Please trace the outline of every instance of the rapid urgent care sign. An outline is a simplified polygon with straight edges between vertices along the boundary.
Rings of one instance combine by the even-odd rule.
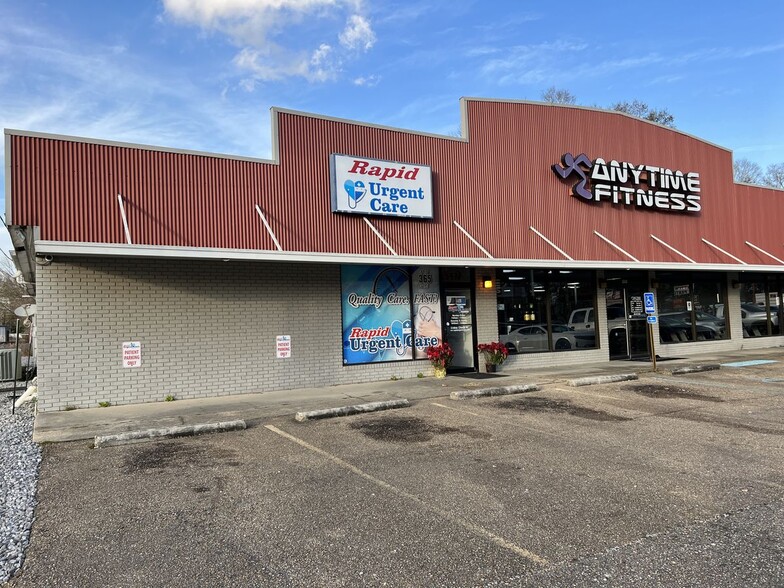
[[[338,154],[332,154],[330,158],[332,211],[366,215],[380,215],[410,218],[433,218],[433,203],[431,169],[427,166],[383,160],[377,160]]]

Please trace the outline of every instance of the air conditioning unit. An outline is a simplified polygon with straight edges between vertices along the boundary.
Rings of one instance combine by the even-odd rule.
[[[14,349],[5,349],[0,351],[0,380],[5,381],[11,381],[22,377],[21,360],[21,355]]]

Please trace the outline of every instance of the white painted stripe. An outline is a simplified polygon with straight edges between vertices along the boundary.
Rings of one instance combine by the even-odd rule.
[[[650,237],[666,247],[693,264],[698,263],[695,261],[678,250],[661,239],[650,233]]]
[[[367,217],[362,217],[365,222],[376,236],[386,247],[392,254],[396,256],[398,255],[396,252],[384,238]]]
[[[569,260],[573,260],[573,258],[567,254],[539,231],[532,226],[529,226],[529,229],[542,239],[564,257]]]
[[[761,248],[755,245],[748,241],[744,242],[749,246],[775,260],[784,265],[784,261],[775,256]]]
[[[639,260],[633,256],[624,249],[597,231],[593,230],[594,234],[599,237],[620,252],[632,260],[639,263]]]
[[[619,401],[623,401],[624,399],[613,396],[605,395],[594,393],[586,392],[574,389],[555,388],[555,390],[569,394],[581,394],[586,396],[599,398],[608,399]]]
[[[707,240],[703,238],[701,240],[708,245],[713,248],[733,259],[745,266],[748,264],[740,259],[721,248]]]
[[[500,416],[496,413],[488,414],[475,413],[467,410],[437,403],[431,403],[432,405],[452,411],[469,415],[491,421],[495,424],[502,420],[506,425],[510,425],[528,431],[534,432],[539,435],[554,437],[559,439],[572,440],[573,436],[554,432],[550,430],[546,430],[540,427],[533,426],[529,423],[524,423],[514,417]],[[492,408],[494,405],[488,405]]]
[[[493,257],[473,236],[469,234],[467,230],[462,227],[457,221],[453,220],[453,224],[462,232],[466,235],[468,239],[488,257],[488,258],[493,259]]]
[[[121,216],[128,245],[132,245],[132,241],[130,233],[122,196],[118,192],[118,196],[117,194],[120,210]]]
[[[264,425],[267,429],[299,445],[332,461],[338,465],[390,492],[400,497],[413,502],[425,509],[430,511],[447,520],[462,527],[475,535],[489,540],[497,545],[539,565],[546,566],[550,564],[547,560],[484,528],[459,517],[448,511],[430,504],[413,494],[390,484],[365,472],[359,468],[330,453],[286,432],[272,425]]]
[[[462,413],[467,414],[473,416],[480,417],[484,416],[477,413],[471,412],[463,409],[459,409],[455,407],[452,407],[438,403],[432,402],[431,405],[435,406]]]
[[[272,239],[278,251],[283,251],[283,250],[260,207],[257,203],[255,208],[261,219],[268,233]]]

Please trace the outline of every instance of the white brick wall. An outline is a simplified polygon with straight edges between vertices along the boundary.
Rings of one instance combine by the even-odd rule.
[[[433,374],[427,360],[342,367],[340,269],[338,265],[246,263],[204,261],[96,259],[59,259],[50,265],[38,268],[37,289],[39,336],[39,411],[60,410],[67,406],[93,407],[103,400],[116,404],[162,401],[168,393],[182,399],[284,389],[416,377],[417,373]],[[142,342],[142,367],[122,368],[121,347],[124,341]],[[292,335],[292,358],[276,359],[275,335]]]
[[[477,340],[478,344],[491,342],[499,340],[498,327],[497,298],[497,287],[494,267],[485,269],[477,269],[475,273],[475,289],[476,293],[475,316],[477,331]],[[483,276],[489,276],[493,281],[493,287],[489,289],[484,288],[483,281]],[[479,354],[479,372],[486,372],[484,358]]]
[[[116,404],[162,401],[169,394],[182,399],[384,380],[394,377],[413,378],[420,372],[431,375],[432,368],[427,360],[353,366],[342,366],[340,267],[336,265],[254,263],[202,261],[91,258],[87,259],[58,259],[50,265],[38,268],[37,285],[38,321],[39,411],[61,410],[67,406],[93,407],[103,400]],[[742,339],[739,291],[729,287],[728,305],[733,339],[677,345],[657,345],[657,352],[665,357],[784,345],[784,337]],[[525,354],[510,357],[506,365],[513,369],[608,361],[607,329],[599,327],[600,348],[595,350]],[[496,290],[482,288],[481,277],[496,274],[489,269],[476,272],[476,314],[478,343],[498,340]],[[142,366],[137,369],[122,368],[121,346],[124,341],[142,342]],[[292,336],[292,358],[276,359],[275,335]],[[603,289],[597,292],[599,325],[607,323]]]

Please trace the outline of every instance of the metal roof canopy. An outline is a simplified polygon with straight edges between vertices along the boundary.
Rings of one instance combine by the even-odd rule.
[[[477,267],[523,267],[573,269],[638,269],[691,271],[696,270],[734,272],[765,272],[784,273],[784,265],[719,264],[711,263],[624,261],[592,260],[550,260],[515,258],[474,258],[376,255],[368,254],[319,253],[299,251],[254,250],[118,244],[61,242],[38,240],[35,244],[37,254],[45,255],[185,259],[278,262],[345,264],[389,264],[393,259],[395,264],[404,265],[454,266]]]

